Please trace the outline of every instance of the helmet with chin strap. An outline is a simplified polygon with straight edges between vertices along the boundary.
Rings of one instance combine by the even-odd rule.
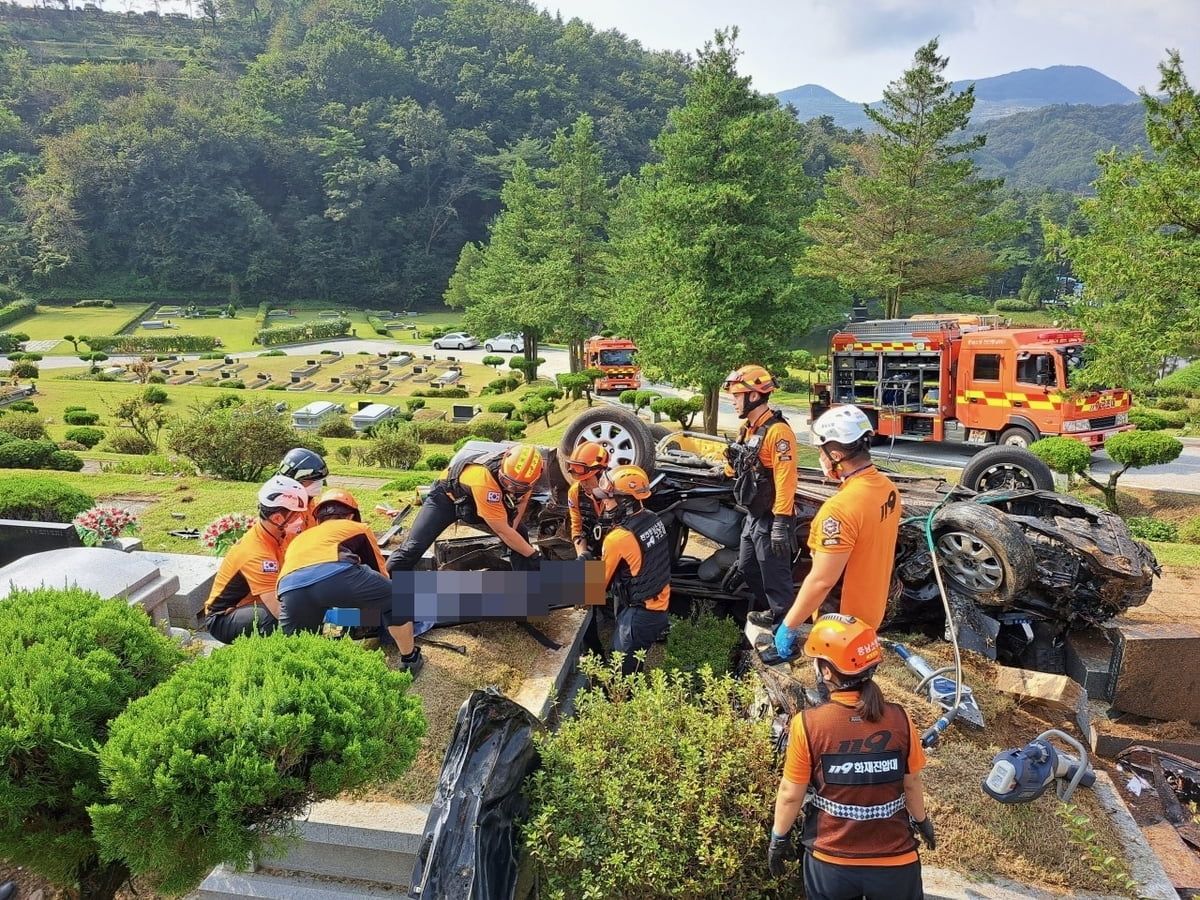
[[[827,443],[836,443],[849,448],[868,445],[874,430],[870,420],[862,410],[852,405],[844,405],[828,410],[816,419],[811,426],[815,445],[821,446]]]
[[[849,677],[858,676],[860,680],[866,680],[882,660],[882,654],[876,631],[868,624],[852,616],[837,614],[826,614],[816,621],[805,644],[804,653],[811,658],[824,660],[841,675]]]
[[[748,364],[733,371],[724,381],[723,390],[734,395],[753,392],[765,395],[777,389],[779,384],[765,367],[755,364]]]

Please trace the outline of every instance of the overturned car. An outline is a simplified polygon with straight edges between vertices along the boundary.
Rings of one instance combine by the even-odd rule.
[[[1007,664],[1053,672],[1065,670],[1064,643],[1068,630],[1099,623],[1145,602],[1160,568],[1149,546],[1133,539],[1122,519],[1110,512],[1044,488],[1053,483],[1043,463],[1027,451],[1005,446],[982,452],[964,471],[964,485],[950,485],[944,479],[889,473],[901,491],[905,514],[896,549],[892,595],[883,629],[943,631],[947,620],[933,567],[939,566],[961,645]],[[736,567],[743,513],[734,502],[731,479],[724,474],[724,439],[652,428],[624,409],[605,406],[587,410],[570,425],[558,448],[544,448],[548,464],[530,516],[532,537],[547,558],[573,558],[566,509],[567,478],[561,462],[581,441],[597,441],[610,449],[615,464],[640,464],[652,478],[653,496],[646,502],[666,523],[672,548],[672,612],[685,615],[698,604],[742,618],[751,597]],[[792,569],[798,585],[812,564],[807,547],[808,531],[822,502],[837,490],[818,469],[800,469],[794,519],[799,550]],[[498,540],[490,537],[441,539],[433,548],[439,568],[505,568]],[[472,442],[459,452],[470,453],[496,446]]]

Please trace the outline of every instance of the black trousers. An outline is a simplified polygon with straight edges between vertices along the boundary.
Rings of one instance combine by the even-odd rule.
[[[256,632],[263,635],[271,634],[278,625],[276,618],[263,604],[254,603],[236,608],[227,614],[207,616],[205,626],[210,635],[222,643],[229,644],[239,637]]]
[[[815,858],[810,850],[805,852],[804,863],[805,897],[809,900],[892,900],[924,900],[920,861],[896,866],[863,866],[832,864]]]
[[[413,571],[424,554],[446,528],[458,521],[457,509],[453,500],[447,495],[443,486],[436,483],[423,502],[416,518],[402,545],[388,557],[387,571]],[[522,555],[512,552],[511,562],[514,570],[524,570],[529,568]],[[524,537],[528,535],[522,522],[515,529]]]
[[[642,606],[626,606],[616,614],[616,622],[612,642],[612,652],[623,652],[622,671],[626,676],[640,669],[640,664],[634,655],[637,651],[649,649],[662,633],[669,623],[668,611],[651,611]]]
[[[287,590],[279,596],[281,611],[279,624],[285,634],[320,631],[327,610],[337,607],[355,608],[382,613],[390,613],[392,602],[392,588],[389,578],[362,564],[338,572],[331,577],[304,587]],[[378,624],[379,619],[374,619],[372,624]]]
[[[780,621],[792,605],[796,594],[792,576],[792,560],[772,555],[770,545],[770,534],[774,518],[772,513],[757,517],[747,515],[742,530],[739,551],[738,566],[743,578],[754,596],[756,607],[768,609],[776,620]]]

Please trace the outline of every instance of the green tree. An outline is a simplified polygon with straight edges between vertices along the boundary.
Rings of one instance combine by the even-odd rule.
[[[1104,448],[1111,460],[1119,464],[1120,468],[1108,473],[1107,479],[1102,481],[1089,473],[1091,456],[1084,445],[1072,438],[1058,437],[1043,439],[1032,444],[1030,449],[1054,470],[1067,475],[1069,480],[1078,477],[1100,492],[1109,511],[1119,513],[1117,486],[1120,477],[1131,468],[1166,464],[1178,458],[1183,450],[1182,441],[1160,432],[1134,430],[1114,435],[1105,441]]]
[[[802,272],[836,279],[846,288],[865,296],[882,296],[886,318],[899,317],[903,299],[974,281],[994,268],[994,255],[986,245],[997,236],[999,224],[985,215],[994,204],[993,194],[1002,181],[980,178],[969,154],[983,147],[987,136],[962,137],[975,101],[973,85],[956,94],[943,74],[949,59],[938,55],[936,38],[916,51],[913,67],[886,88],[881,108],[863,107],[881,132],[851,150],[853,163],[828,174],[825,195],[801,227],[815,242],[807,251]]]
[[[161,433],[170,420],[170,416],[162,406],[145,396],[127,399],[119,403],[115,409],[110,408],[111,413],[119,423],[128,427],[150,448],[150,452],[157,452]]]
[[[799,224],[806,181],[801,168],[794,121],[773,99],[751,90],[749,78],[737,74],[736,29],[718,32],[701,52],[682,106],[654,144],[663,161],[643,168],[639,180],[622,185],[622,207],[614,218],[616,254],[614,320],[638,344],[640,361],[657,375],[704,395],[704,431],[715,433],[720,385],[728,371],[751,360],[768,366],[781,364],[792,336],[805,332],[829,308],[829,285],[799,282],[793,272],[800,250]]]
[[[274,467],[286,452],[297,445],[297,436],[287,419],[266,402],[225,404],[219,399],[213,403],[193,408],[189,416],[179,418],[169,432],[168,447],[191,460],[201,471],[231,480],[252,482],[261,480],[268,469]]]
[[[1069,256],[1074,273],[1085,285],[1083,300],[1071,309],[1077,322],[1085,329],[1092,344],[1084,375],[1091,382],[1145,389],[1160,376],[1166,358],[1186,354],[1200,328],[1200,95],[1187,81],[1179,54],[1173,51],[1160,67],[1159,97],[1142,92],[1150,151],[1124,155],[1111,151],[1100,158],[1101,174],[1095,185],[1095,196],[1081,201],[1080,208],[1087,226],[1085,231],[1053,230],[1054,246]]]

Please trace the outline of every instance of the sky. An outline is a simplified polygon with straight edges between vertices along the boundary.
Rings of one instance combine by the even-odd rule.
[[[983,78],[1029,68],[1069,65],[1089,66],[1132,89],[1158,90],[1158,64],[1166,59],[1168,48],[1178,50],[1192,86],[1200,85],[1200,0],[731,0],[531,0],[540,9],[589,22],[600,30],[615,29],[650,50],[680,50],[692,55],[721,28],[738,27],[739,73],[751,76],[754,89],[772,94],[806,84],[818,84],[853,102],[872,102],[881,98],[884,88],[911,66],[915,51],[932,38],[939,37],[939,54],[950,59],[945,76],[950,80]]]

